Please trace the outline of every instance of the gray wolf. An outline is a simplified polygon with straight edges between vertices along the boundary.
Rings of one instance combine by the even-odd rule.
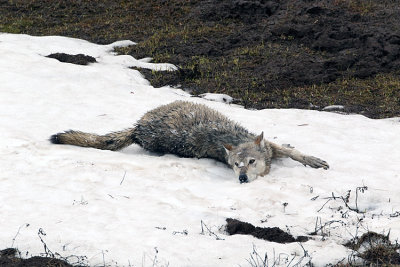
[[[269,173],[272,158],[288,157],[310,167],[328,169],[329,165],[325,161],[315,157],[305,155],[289,146],[281,146],[265,140],[262,132],[259,136],[251,133],[246,129],[220,113],[204,105],[183,101],[176,101],[169,104],[160,106],[145,113],[142,117],[132,128],[103,135],[94,134],[71,130],[50,136],[50,141],[55,144],[64,144],[108,150],[119,150],[134,143],[150,151],[161,153],[171,153],[181,157],[210,158],[223,162],[232,168],[241,183],[247,182]]]

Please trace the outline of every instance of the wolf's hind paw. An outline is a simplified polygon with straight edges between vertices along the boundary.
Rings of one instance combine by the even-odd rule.
[[[326,170],[330,167],[329,166],[327,162],[319,158],[311,156],[308,156],[304,157],[304,165],[307,165],[313,168],[322,168]]]

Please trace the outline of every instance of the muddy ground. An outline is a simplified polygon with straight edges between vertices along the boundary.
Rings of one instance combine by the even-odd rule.
[[[68,63],[80,65],[88,65],[89,63],[93,63],[97,62],[95,58],[94,57],[82,54],[72,55],[64,53],[54,53],[47,56],[47,57],[56,59],[61,62],[66,63]]]
[[[24,259],[19,255],[19,251],[13,248],[7,248],[9,249],[0,250],[0,266],[5,267],[74,267],[79,267],[84,265],[71,265],[65,260],[58,259],[53,257],[48,257],[36,256]]]
[[[306,242],[310,239],[305,236],[300,236],[295,238],[295,237],[277,227],[257,227],[249,223],[238,220],[237,219],[227,218],[226,221],[227,222],[226,226],[226,230],[227,234],[232,235],[240,234],[243,235],[251,235],[257,238],[272,242],[281,243]]]
[[[355,112],[374,118],[400,116],[400,6],[396,0],[373,1],[369,0],[324,0],[320,1],[306,0],[234,0],[230,1],[208,0],[145,0],[127,1],[98,0],[62,1],[42,0],[10,1],[0,0],[0,31],[44,35],[54,34],[81,38],[102,44],[124,39],[129,39],[138,42],[137,46],[118,49],[120,53],[130,54],[138,58],[151,57],[157,62],[170,62],[180,67],[179,72],[160,72],[142,71],[154,86],[173,85],[197,94],[208,92],[225,93],[235,98],[235,102],[250,108],[296,108],[321,110],[328,105],[344,105],[344,112]]]

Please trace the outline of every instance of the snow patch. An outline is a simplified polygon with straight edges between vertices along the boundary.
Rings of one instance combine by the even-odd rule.
[[[45,240],[48,247],[63,256],[76,255],[87,255],[90,266],[116,263],[120,266],[151,264],[156,254],[158,260],[171,266],[246,266],[254,246],[270,255],[286,255],[293,263],[303,261],[304,249],[297,244],[279,244],[256,239],[251,236],[223,236],[223,240],[216,240],[215,235],[201,234],[201,222],[207,224],[212,232],[223,228],[226,218],[235,218],[263,227],[280,227],[297,236],[315,232],[310,241],[302,244],[314,266],[322,266],[345,259],[351,252],[341,245],[358,232],[359,236],[367,229],[381,233],[390,229],[390,239],[400,239],[400,195],[398,191],[400,184],[400,130],[398,119],[373,120],[359,115],[344,115],[307,110],[279,109],[253,111],[200,98],[192,98],[189,94],[168,87],[154,88],[136,71],[128,67],[135,66],[166,70],[173,67],[169,64],[154,64],[127,56],[117,56],[111,52],[111,46],[133,44],[129,41],[104,46],[77,39],[56,36],[36,37],[26,35],[0,34],[0,187],[0,246],[6,248],[12,244],[22,252],[37,255],[44,250],[37,234],[40,227],[46,233]],[[223,164],[210,159],[191,159],[147,152],[135,144],[119,152],[50,144],[48,139],[52,134],[65,130],[72,129],[102,134],[131,127],[147,111],[176,100],[185,100],[204,104],[219,111],[256,133],[264,132],[265,138],[276,143],[290,143],[302,152],[325,159],[330,165],[330,170],[311,169],[289,159],[274,160],[270,174],[247,184],[240,184],[232,170]],[[66,64],[44,57],[55,52],[74,54],[82,53],[96,57],[98,63],[85,66]],[[361,214],[348,209],[340,196],[346,197],[350,189],[349,206],[366,212]],[[368,185],[368,190],[362,192],[357,188]],[[209,95],[213,99],[221,100],[221,96]]]
[[[327,106],[322,109],[324,111],[343,111],[345,107],[341,105],[329,105],[331,106]]]
[[[213,101],[220,102],[228,104],[232,102],[233,100],[234,99],[230,96],[225,94],[205,93],[204,94],[200,94],[199,96],[204,99]]]

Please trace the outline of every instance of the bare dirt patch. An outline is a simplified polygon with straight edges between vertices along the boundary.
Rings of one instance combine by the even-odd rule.
[[[146,76],[154,86],[172,85],[178,86],[195,94],[210,92],[228,94],[235,98],[235,102],[250,108],[298,108],[322,110],[326,105],[344,105],[344,111],[360,113],[373,118],[400,116],[400,7],[397,1],[337,0],[312,1],[308,0],[247,0],[219,1],[215,0],[161,1],[156,0],[120,1],[103,0],[95,1],[54,1],[48,0],[12,1],[0,0],[0,31],[41,35],[61,35],[81,38],[102,44],[124,39],[136,41],[138,45],[127,48],[117,48],[118,53],[129,54],[137,58],[152,57],[155,62],[169,62],[181,67],[177,72],[145,72]]]
[[[310,239],[305,236],[300,236],[296,238],[290,234],[284,231],[277,227],[256,227],[249,223],[240,221],[235,219],[227,218],[226,221],[227,222],[226,229],[229,235],[241,234],[242,235],[251,235],[257,238],[272,242],[283,243],[301,242],[305,242]]]
[[[18,251],[13,248],[9,248],[0,251],[0,266],[9,267],[74,267],[63,260],[47,257],[36,256],[25,259],[18,256]],[[75,267],[79,267],[77,264]]]
[[[80,65],[87,65],[90,63],[95,63],[96,61],[96,59],[94,57],[82,54],[72,55],[64,53],[54,53],[47,56],[48,58],[52,58],[56,59],[61,62],[66,63],[70,63]]]
[[[344,245],[356,251],[356,255],[365,261],[363,265],[372,265],[376,264],[376,266],[387,266],[390,264],[396,266],[400,264],[400,257],[399,250],[400,246],[397,242],[393,244],[389,239],[389,235],[378,234],[378,233],[369,231],[365,233],[361,236],[354,239]]]

